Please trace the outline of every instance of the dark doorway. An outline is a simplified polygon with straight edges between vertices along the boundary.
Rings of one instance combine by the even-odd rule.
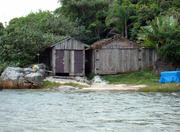
[[[86,57],[85,62],[85,73],[87,77],[92,71],[92,50],[86,50],[86,54],[85,59]]]
[[[74,72],[77,73],[83,73],[83,51],[79,50],[75,50],[74,53]]]
[[[56,50],[56,74],[60,73],[64,73],[64,51],[62,50]]]
[[[56,73],[56,76],[69,76],[69,73]]]

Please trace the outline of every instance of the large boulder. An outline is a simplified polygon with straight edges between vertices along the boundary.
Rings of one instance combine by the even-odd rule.
[[[19,89],[34,88],[38,88],[42,86],[43,84],[43,80],[45,77],[45,70],[40,69],[36,71],[31,68],[27,68],[11,67],[7,67],[2,74],[1,77],[0,87],[2,87],[4,89]]]

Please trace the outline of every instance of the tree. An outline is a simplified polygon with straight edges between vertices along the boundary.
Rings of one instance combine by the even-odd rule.
[[[105,21],[107,14],[108,9],[110,2],[109,0],[69,0],[59,0],[63,6],[57,11],[60,12],[64,15],[69,18],[70,21],[78,21],[80,26],[84,26],[86,30],[85,30],[84,34],[87,36],[85,40],[83,40],[87,43],[91,43],[95,41],[103,38],[106,36],[107,30],[105,23]]]
[[[22,28],[26,26],[30,26],[32,28],[36,30],[38,30],[45,33],[49,32],[50,28],[50,20],[52,20],[54,16],[53,14],[48,11],[40,11],[36,13],[31,13],[24,17],[16,18],[12,19],[9,23],[9,24],[6,29],[8,32],[12,32],[17,28]]]
[[[15,18],[10,21],[9,25],[5,28],[4,33],[1,37],[0,46],[0,51],[1,55],[0,60],[9,64],[12,64],[16,66],[25,66],[29,64],[37,62],[37,54],[42,53],[47,45],[51,42],[51,44],[58,41],[58,40],[62,39],[63,36],[56,35],[51,33],[51,21],[54,16],[49,12],[43,12],[41,11],[37,13],[32,13],[28,15],[25,17]]]
[[[4,33],[4,27],[2,23],[0,21],[0,35],[1,37]]]
[[[78,21],[73,21],[75,22],[70,21],[70,20],[60,13],[55,13],[55,14],[52,19],[49,19],[50,26],[50,30],[49,32],[56,35],[61,36],[69,36],[73,37],[77,39],[83,40],[85,38],[84,34],[85,30],[85,27],[84,26],[80,26],[78,23]]]
[[[126,5],[131,4],[131,3],[127,1],[125,1],[129,3],[127,4],[123,3],[122,1],[120,2],[119,0],[115,0],[113,4],[110,6],[107,17],[106,18],[106,25],[109,27],[111,27],[111,32],[114,31],[117,33],[122,34],[122,36],[126,37],[127,39],[128,37],[128,22],[130,9],[129,6]]]
[[[143,42],[142,45],[144,47],[153,48],[157,50],[159,55],[162,56],[163,59],[169,61],[176,63],[179,61],[180,55],[180,37],[179,39],[180,33],[180,27],[177,19],[173,18],[173,16],[160,16],[162,17],[157,17],[156,19],[151,22],[150,22],[149,26],[147,26],[141,27],[141,30],[139,34],[138,33],[139,39],[139,40]]]

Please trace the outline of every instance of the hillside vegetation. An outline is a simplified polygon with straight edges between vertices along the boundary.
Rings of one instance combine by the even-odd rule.
[[[157,49],[159,54],[164,60],[173,62],[178,64],[180,56],[180,23],[180,0],[59,0],[60,5],[54,12],[44,11],[40,11],[35,13],[31,13],[24,17],[16,18],[12,19],[7,27],[4,27],[2,23],[0,23],[0,73],[7,66],[19,66],[23,67],[30,64],[38,62],[38,54],[40,54],[40,60],[43,58],[45,49],[50,45],[68,36],[71,36],[85,43],[90,44],[98,40],[110,37],[116,34],[120,34],[125,37],[132,40],[141,42],[143,46]]]

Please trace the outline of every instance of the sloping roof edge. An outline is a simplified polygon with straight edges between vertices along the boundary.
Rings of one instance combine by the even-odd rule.
[[[65,41],[70,39],[72,37],[68,37],[66,38],[65,38],[50,46],[51,48]]]
[[[64,43],[62,42],[66,41],[70,39],[74,39],[73,37],[69,37],[65,38],[50,46],[51,48],[54,47],[59,44]],[[90,46],[87,44],[81,42],[84,46],[89,48]],[[78,39],[77,41],[79,41]],[[75,39],[75,40],[76,40],[77,39]]]
[[[97,49],[101,48],[105,45],[112,42],[112,41],[117,40],[128,40],[130,42],[134,42],[132,41],[131,41],[128,39],[120,35],[114,35],[113,37],[100,40],[99,40],[95,42],[88,48],[85,50]]]

